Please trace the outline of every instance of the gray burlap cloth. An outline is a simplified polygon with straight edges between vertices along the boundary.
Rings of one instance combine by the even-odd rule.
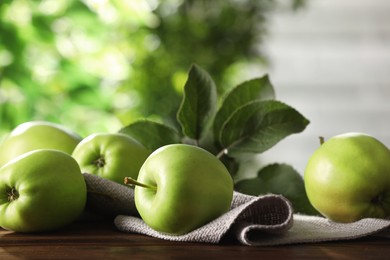
[[[378,219],[365,219],[349,224],[334,223],[322,217],[293,214],[293,209],[289,201],[282,196],[272,194],[261,196],[249,196],[235,191],[230,211],[207,224],[185,235],[175,236],[165,234],[155,231],[146,225],[139,216],[135,207],[133,190],[129,187],[89,174],[84,174],[88,190],[87,208],[96,213],[114,218],[114,223],[117,229],[123,232],[137,233],[172,241],[215,243],[238,243],[251,246],[263,246],[318,242],[353,239],[374,235],[387,236],[390,224],[390,220]]]

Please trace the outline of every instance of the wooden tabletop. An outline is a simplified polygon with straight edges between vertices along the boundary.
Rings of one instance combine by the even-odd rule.
[[[111,221],[103,220],[94,220],[92,221],[79,221],[62,230],[50,233],[32,234],[22,234],[0,229],[0,259],[133,259],[254,259],[357,259],[390,259],[390,240],[383,238],[368,238],[350,241],[267,247],[252,247],[235,244],[221,244],[217,245],[198,243],[186,243],[166,241],[142,235],[124,233],[117,231]]]

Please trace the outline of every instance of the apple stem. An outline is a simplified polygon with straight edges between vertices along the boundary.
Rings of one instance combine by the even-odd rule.
[[[324,137],[320,136],[319,138],[320,144],[321,146],[325,141]]]
[[[157,190],[157,187],[155,186],[150,185],[139,182],[136,180],[130,177],[125,177],[124,179],[124,183],[127,185],[129,185],[133,187],[135,186],[139,186],[145,188],[151,189],[153,190]]]
[[[217,152],[219,153],[215,156],[219,159],[223,156],[228,153],[228,149],[225,148],[223,149],[219,152]]]

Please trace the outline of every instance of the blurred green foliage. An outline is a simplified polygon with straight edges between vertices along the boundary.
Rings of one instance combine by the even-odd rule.
[[[149,0],[41,0],[0,0],[0,136],[22,122],[33,120],[47,120],[64,124],[83,135],[95,132],[117,131],[121,127],[141,117],[150,118],[171,123],[179,104],[188,69],[193,62],[199,64],[211,74],[217,85],[219,93],[224,93],[233,83],[247,78],[245,72],[253,64],[264,65],[267,59],[259,47],[267,30],[267,16],[280,3],[275,0],[252,1],[248,0],[169,0],[165,1]],[[303,0],[290,0],[288,8],[292,10],[303,5]]]

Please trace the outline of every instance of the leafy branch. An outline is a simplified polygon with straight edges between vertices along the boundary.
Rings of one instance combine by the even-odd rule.
[[[243,82],[235,87],[224,96],[218,96],[216,86],[211,76],[199,66],[194,63],[189,70],[180,107],[177,112],[177,121],[182,129],[177,129],[163,124],[144,119],[135,122],[121,129],[120,132],[128,134],[150,149],[154,150],[164,145],[176,143],[190,143],[201,147],[216,155],[227,167],[234,179],[235,170],[241,165],[240,158],[263,153],[285,138],[289,136],[303,131],[310,121],[292,107],[275,99],[275,92],[268,75]],[[312,214],[313,210],[308,203],[303,185],[301,176],[294,170],[284,165],[274,165],[269,174],[277,180],[284,180],[279,188],[276,182],[267,182],[273,185],[258,187],[262,182],[259,178],[243,180],[245,185],[241,182],[236,183],[236,189],[248,194],[259,195],[265,193],[276,193],[283,194],[292,199],[292,203],[296,205],[296,209],[305,213]]]

